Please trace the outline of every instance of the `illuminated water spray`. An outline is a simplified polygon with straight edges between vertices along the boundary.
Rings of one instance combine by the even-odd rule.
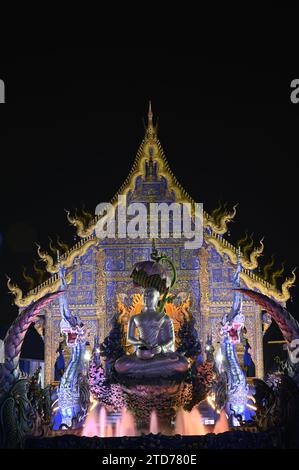
[[[140,435],[140,433],[137,429],[133,416],[128,410],[124,408],[121,413],[111,413],[106,410],[104,406],[97,404],[89,413],[85,424],[82,431],[82,436],[91,437],[121,437],[125,436],[132,437]],[[217,434],[229,430],[226,413],[222,411],[214,428],[204,426],[202,417],[197,407],[194,407],[192,411],[188,412],[181,409],[177,414],[173,430],[169,435],[179,434],[183,436],[189,436],[204,435],[210,432]],[[159,419],[154,409],[151,414],[148,433],[157,434],[161,432]]]

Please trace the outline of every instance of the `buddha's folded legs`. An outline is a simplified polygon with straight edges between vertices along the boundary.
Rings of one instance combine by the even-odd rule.
[[[175,352],[168,352],[170,353],[160,354],[151,359],[139,359],[136,355],[124,356],[118,359],[115,364],[115,369],[119,374],[137,377],[137,376],[148,377],[146,376],[159,377],[167,377],[170,375],[178,373],[183,373],[187,371],[189,366],[187,359],[183,356]]]

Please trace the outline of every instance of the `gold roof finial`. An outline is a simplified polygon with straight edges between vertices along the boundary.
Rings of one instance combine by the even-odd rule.
[[[148,117],[148,128],[151,127],[153,127],[153,116],[151,104],[151,100],[149,100],[149,104]]]
[[[156,136],[156,126],[154,126],[153,119],[153,115],[151,103],[151,99],[149,102],[148,115],[148,121],[146,131],[146,137],[149,139],[154,139]]]

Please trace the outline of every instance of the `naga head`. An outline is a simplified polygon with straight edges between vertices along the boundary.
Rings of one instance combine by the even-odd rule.
[[[72,323],[71,325],[69,321],[65,321],[65,319],[62,319],[60,323],[60,327],[61,333],[65,335],[66,339],[67,346],[70,347],[77,345],[78,342],[84,340],[86,336],[86,330],[83,323],[79,321],[78,320],[76,316],[73,316],[74,321],[73,325]]]
[[[61,317],[60,326],[60,330],[61,334],[65,335],[67,346],[70,347],[75,346],[79,341],[85,337],[85,331],[84,324],[82,323],[77,315],[71,313],[66,298],[65,293],[59,298],[60,306]]]
[[[242,342],[243,335],[245,328],[244,324],[245,322],[245,316],[242,314],[238,314],[234,319],[232,323],[232,328],[229,333],[232,342],[236,344],[238,344]]]
[[[64,293],[59,298],[60,311],[61,315],[60,328],[61,333],[65,336],[68,347],[72,347],[76,345],[79,341],[83,341],[86,337],[86,330],[84,327],[84,325],[76,314],[71,313],[66,295],[67,288],[67,284],[65,279],[64,270],[62,266],[61,267],[59,252],[57,252],[58,270],[61,282],[60,291]]]
[[[222,320],[220,328],[220,336],[224,337],[226,336],[228,342],[232,344],[238,344],[242,341],[243,333],[245,327],[244,325],[245,321],[245,317],[241,312],[231,320],[228,317],[228,315],[225,315]]]
[[[225,313],[221,321],[220,334],[222,337],[226,337],[227,341],[233,344],[239,344],[242,340],[244,328],[245,321],[245,317],[242,313],[243,302],[242,301],[242,294],[235,290],[234,295],[233,302],[230,313]],[[241,252],[239,247],[237,255],[237,264],[233,279],[233,285],[236,290],[240,285],[240,274],[242,270],[241,259]]]

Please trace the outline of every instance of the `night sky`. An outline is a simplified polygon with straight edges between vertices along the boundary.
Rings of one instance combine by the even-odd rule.
[[[231,206],[238,202],[238,213],[230,228],[229,240],[233,243],[249,232],[257,243],[264,235],[266,248],[262,263],[266,264],[274,253],[276,270],[285,261],[285,275],[290,275],[293,268],[299,264],[297,222],[299,106],[290,102],[290,81],[299,77],[299,69],[294,58],[288,59],[280,50],[259,59],[254,52],[232,59],[210,56],[202,49],[191,51],[164,49],[65,49],[39,50],[19,48],[0,55],[0,78],[5,79],[7,104],[0,107],[1,216],[0,223],[0,310],[2,331],[8,326],[16,315],[11,296],[7,292],[5,272],[26,290],[22,272],[25,266],[31,275],[33,260],[37,258],[35,241],[47,248],[50,236],[55,241],[58,234],[67,245],[75,244],[75,232],[66,219],[64,209],[85,209],[93,212],[99,202],[110,200],[128,175],[144,133],[143,120],[147,116],[148,100],[152,101],[154,117],[159,117],[159,137],[172,170],[182,185],[197,202],[204,202],[204,210],[211,211],[220,201]],[[297,286],[292,291],[293,301],[288,303],[289,310],[298,318],[299,296]],[[276,337],[275,327],[271,327],[270,336]]]

